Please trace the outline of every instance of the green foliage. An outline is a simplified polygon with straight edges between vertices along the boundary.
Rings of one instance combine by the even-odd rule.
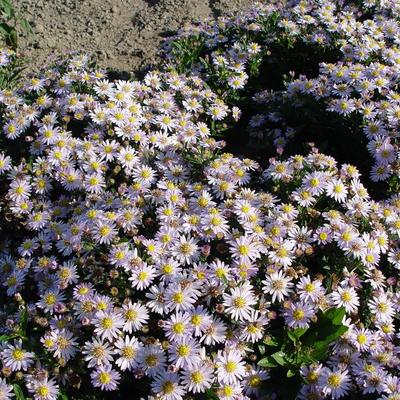
[[[0,21],[0,38],[5,44],[7,46],[15,51],[17,50],[18,44],[18,36],[17,29],[19,28],[27,34],[33,34],[33,31],[28,21],[24,18],[18,13],[16,11],[11,0],[0,0],[0,12],[1,16]]]
[[[301,367],[306,365],[325,360],[328,354],[329,347],[341,336],[347,331],[348,327],[341,323],[345,315],[345,310],[343,307],[337,309],[333,308],[317,314],[317,321],[312,323],[309,328],[305,328],[289,329],[284,332],[280,329],[275,332],[273,336],[269,336],[264,339],[265,346],[259,346],[260,353],[263,357],[257,364],[263,367],[271,369],[272,379],[266,383],[265,390],[267,394],[272,389],[268,386],[273,384],[275,389],[280,388],[280,395],[287,400],[294,398],[298,394],[302,380],[300,373]]]
[[[58,397],[58,400],[69,400],[68,396],[67,396],[61,389]]]
[[[24,61],[16,56],[13,61],[8,65],[4,67],[0,67],[0,89],[15,89],[20,81],[22,73],[25,69]]]
[[[22,388],[17,384],[14,384],[13,387],[14,392],[15,396],[15,400],[24,400],[26,399],[23,392]]]
[[[15,10],[12,0],[0,0],[0,51],[3,48],[9,49],[16,53],[18,46],[18,32],[22,32],[28,35],[32,35],[33,31],[28,21]],[[7,65],[0,67],[0,89],[15,89],[20,81],[23,72],[25,68],[23,60],[15,54],[10,55],[10,61]]]

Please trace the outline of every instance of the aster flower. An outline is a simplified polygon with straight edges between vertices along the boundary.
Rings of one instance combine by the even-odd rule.
[[[190,369],[185,369],[183,372],[182,382],[187,390],[193,393],[203,393],[210,388],[214,380],[213,375],[214,371],[213,367],[206,363],[200,363]]]
[[[43,379],[33,379],[28,381],[27,385],[28,389],[33,395],[34,400],[57,400],[59,393],[59,387],[56,383],[54,378],[49,379],[45,378]]]
[[[347,394],[350,387],[348,372],[347,370],[342,371],[340,370],[331,370],[327,368],[323,373],[321,385],[325,394],[331,395],[332,399],[337,399],[342,397]]]
[[[235,320],[247,320],[250,316],[251,308],[256,302],[252,288],[250,284],[246,282],[241,286],[230,290],[230,294],[224,294],[224,304],[226,308],[226,312]]]
[[[309,323],[311,319],[315,314],[313,308],[307,303],[298,302],[296,303],[292,303],[289,308],[284,314],[285,318],[285,322],[289,327],[294,328],[309,328]]]
[[[94,387],[99,387],[103,390],[108,391],[112,391],[117,389],[119,384],[120,376],[119,372],[113,370],[110,365],[104,365],[106,366],[101,366],[96,370],[91,373],[91,377],[92,383]]]
[[[126,332],[131,333],[134,331],[141,329],[143,325],[148,321],[149,315],[146,307],[138,303],[132,304],[130,301],[122,306],[122,316],[124,320],[123,331]]]
[[[145,374],[151,377],[155,377],[164,370],[166,363],[166,356],[163,349],[158,343],[143,347],[140,353],[139,363],[140,367],[144,370]]]
[[[282,266],[287,267],[291,265],[293,261],[293,253],[294,243],[291,241],[287,240],[285,241],[281,240],[277,245],[275,249],[269,252],[268,254],[272,262],[281,264]]]
[[[291,278],[285,276],[282,270],[278,270],[280,271],[274,272],[270,275],[267,275],[265,280],[261,282],[264,284],[263,290],[267,293],[272,295],[272,302],[278,301],[281,302],[283,301],[285,296],[287,296],[292,291],[293,283],[291,282]]]
[[[227,328],[225,324],[219,319],[214,317],[210,323],[206,327],[203,335],[201,336],[200,341],[207,345],[225,342],[224,341],[227,335]]]
[[[341,322],[350,329],[330,346],[326,360],[302,368],[303,385],[298,399],[343,397],[351,390],[356,397],[371,393],[383,397],[396,396],[396,316],[400,302],[393,268],[397,268],[400,198],[396,195],[377,201],[371,200],[358,169],[312,149],[308,155],[287,157],[282,153],[302,127],[289,126],[299,118],[330,116],[323,123],[353,124],[364,138],[373,163],[371,178],[384,181],[396,174],[398,138],[396,132],[400,118],[396,80],[399,61],[396,16],[400,15],[396,2],[364,2],[361,20],[359,6],[307,1],[287,7],[272,3],[255,5],[248,14],[180,29],[179,38],[204,42],[204,51],[214,72],[208,75],[204,63],[194,63],[196,70],[178,76],[173,67],[150,73],[141,81],[108,80],[104,71],[92,69],[86,56],[73,56],[70,61],[58,63],[17,91],[1,90],[4,137],[19,151],[0,155],[0,170],[5,198],[1,209],[7,221],[0,253],[0,285],[5,289],[3,310],[6,334],[22,322],[21,301],[28,307],[28,334],[34,322],[35,335],[28,338],[36,354],[29,358],[29,373],[18,371],[32,397],[57,396],[53,390],[30,391],[32,381],[53,383],[46,370],[53,370],[52,355],[74,366],[89,365],[94,387],[113,389],[130,374],[149,381],[149,398],[182,399],[213,387],[219,398],[235,400],[262,396],[259,388],[267,373],[251,364],[263,336],[269,333],[269,316],[278,328],[307,327],[317,310],[343,306],[350,317]],[[283,34],[304,47],[341,47],[335,60],[321,63],[311,79],[306,72],[279,91],[262,90],[259,94],[240,89],[268,53],[270,45],[260,36],[265,20],[279,14],[277,36]],[[256,162],[223,152],[224,143],[217,138],[227,116],[237,119],[240,112],[235,105],[231,110],[210,88],[218,85],[220,96],[238,91],[229,102],[254,101],[261,113],[249,117],[249,134],[254,148],[269,142],[279,153],[263,170]],[[88,379],[89,372],[77,367],[70,380]],[[4,354],[10,344],[3,344],[0,357],[6,369]],[[243,31],[252,38],[247,44],[239,40]],[[346,269],[331,263],[345,259]],[[30,362],[39,355],[42,366]],[[60,388],[65,389],[64,379],[59,380]],[[112,368],[119,367],[121,378]]]
[[[189,239],[185,236],[180,236],[179,240],[176,243],[172,251],[172,255],[179,261],[183,263],[190,264],[188,263],[197,261],[199,257],[199,253],[197,244],[197,240],[190,238]]]
[[[238,260],[241,262],[253,261],[259,258],[261,254],[260,253],[260,246],[258,242],[253,240],[250,236],[241,236],[235,239],[230,242],[231,246],[231,253],[233,258]]]
[[[132,276],[128,280],[132,282],[132,286],[138,290],[142,290],[149,286],[154,279],[156,275],[156,271],[154,267],[150,265],[143,263],[139,268],[133,271],[132,272]]]
[[[244,363],[241,356],[239,352],[234,350],[229,350],[227,351],[219,351],[217,355],[216,365],[217,367],[217,378],[220,383],[234,384],[241,378],[244,376],[245,372]]]
[[[88,361],[88,367],[91,368],[95,366],[106,364],[107,365],[111,363],[113,359],[113,355],[115,352],[108,343],[100,339],[93,338],[91,342],[86,342],[82,350],[82,354],[85,356],[83,360]]]
[[[123,338],[119,338],[114,344],[116,349],[116,353],[120,357],[115,361],[122,371],[128,370],[132,370],[136,368],[138,364],[138,359],[140,351],[143,346],[135,337],[129,337],[128,335]]]
[[[163,372],[156,376],[151,386],[153,392],[162,398],[166,400],[182,400],[185,392],[183,388],[180,383],[179,375],[175,373],[169,372]]]
[[[65,329],[60,330],[56,330],[52,332],[50,337],[54,344],[53,349],[55,357],[62,359],[66,361],[70,360],[76,353],[78,351],[77,346],[77,342],[73,334],[69,331]]]
[[[305,277],[301,277],[299,281],[296,286],[297,291],[301,300],[306,301],[310,300],[315,301],[324,293],[324,289],[321,281],[317,280],[311,280],[310,275]]]
[[[118,337],[124,324],[122,317],[119,313],[100,311],[98,311],[95,315],[93,322],[96,328],[95,327],[94,333],[100,335],[101,338],[111,340],[114,338]]]
[[[18,340],[14,341],[14,344],[7,344],[5,348],[1,351],[0,355],[2,360],[5,367],[9,368],[13,371],[25,371],[34,363],[33,359],[35,354],[27,351],[22,348],[22,340]]]
[[[245,393],[247,396],[256,395],[256,396],[260,394],[261,388],[262,383],[269,378],[269,374],[264,370],[260,367],[252,366],[251,370],[246,374],[245,387]]]
[[[184,337],[177,342],[173,344],[170,350],[170,355],[169,360],[178,368],[187,368],[191,369],[200,362],[200,346],[198,342],[194,339]]]
[[[331,298],[334,305],[338,307],[344,307],[347,313],[349,313],[357,310],[357,308],[359,305],[359,299],[357,294],[354,288],[350,287],[339,287],[336,291],[331,293]]]
[[[0,378],[0,399],[3,400],[11,400],[14,396],[13,389],[12,385],[7,384],[7,382],[5,378]]]
[[[374,296],[368,303],[369,307],[371,311],[376,317],[378,321],[384,322],[388,322],[394,317],[395,311],[391,302],[388,298],[386,294],[382,293],[381,292],[378,296]]]
[[[266,327],[268,323],[268,319],[264,316],[260,315],[260,312],[256,310],[252,310],[251,315],[243,322],[242,322],[240,327],[241,331],[240,338],[245,341],[249,341],[255,343],[262,338]]]

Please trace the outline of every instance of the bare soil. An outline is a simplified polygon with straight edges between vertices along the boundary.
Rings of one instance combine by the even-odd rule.
[[[186,23],[194,22],[206,18],[235,13],[246,8],[251,4],[252,0],[14,0],[15,7],[32,23],[34,35],[20,38],[19,47],[23,54],[27,56],[31,68],[39,68],[46,64],[49,56],[63,54],[73,51],[85,51],[95,54],[100,66],[125,71],[137,71],[156,65],[160,59],[160,45],[163,38],[177,30]]]

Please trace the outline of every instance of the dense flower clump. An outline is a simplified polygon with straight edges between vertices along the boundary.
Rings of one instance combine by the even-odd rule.
[[[298,134],[300,144],[313,128],[314,140],[325,140],[324,132],[329,126],[329,119],[333,121],[333,129],[328,134],[341,136],[337,131],[343,129],[337,118],[328,115],[335,112],[347,127],[354,143],[361,147],[366,146],[374,161],[370,173],[372,181],[381,181],[400,176],[398,130],[400,114],[398,88],[400,52],[399,4],[395,1],[364,1],[361,8],[351,2],[335,3],[328,0],[314,1],[291,1],[256,5],[249,13],[233,18],[221,17],[217,22],[207,21],[199,25],[183,28],[176,37],[172,38],[167,47],[173,64],[185,69],[189,59],[191,68],[202,73],[204,78],[223,90],[228,99],[239,104],[242,100],[237,92],[243,89],[249,101],[254,100],[254,109],[259,111],[250,115],[248,125],[251,141],[272,142],[280,151]],[[202,54],[201,60],[189,58],[186,54],[196,51]],[[248,90],[246,83],[251,75],[257,76]],[[316,118],[322,124],[319,130],[314,127]],[[269,75],[258,77],[261,64],[261,72]],[[294,117],[296,107],[299,115]]]
[[[395,118],[397,65],[384,55],[395,48],[397,40],[396,4],[383,3],[364,21],[357,21],[357,9],[321,1],[256,6],[249,14],[205,25],[182,32],[178,52],[186,52],[194,34],[207,36],[205,46],[216,50],[195,64],[191,55],[181,67],[148,72],[142,80],[119,80],[94,67],[87,56],[77,55],[56,63],[43,74],[30,78],[19,90],[0,90],[1,129],[0,150],[0,400],[29,397],[35,400],[83,399],[132,398],[155,400],[219,399],[224,400],[366,398],[388,400],[400,399],[398,315],[400,311],[400,194],[392,193],[379,201],[369,194],[365,177],[350,159],[342,163],[306,143],[307,153],[282,156],[282,148],[288,146],[298,127],[289,128],[285,108],[315,111],[315,98],[322,102],[321,116],[333,112],[346,119],[360,112],[364,121],[350,121],[362,126],[375,162],[373,180],[384,166],[386,180],[396,175],[398,128]],[[321,64],[314,77],[299,76],[273,92],[252,82],[265,60],[274,56],[272,39],[275,34],[286,46],[294,36],[306,44],[329,48],[338,59]],[[275,123],[272,146],[280,149],[276,157],[256,160],[224,151],[229,131],[249,111],[239,109],[244,103],[241,93],[256,102],[264,114],[250,115],[251,129],[269,130],[267,121]],[[367,55],[359,54],[359,46],[378,32]],[[346,113],[339,102],[347,102],[355,108]],[[370,105],[372,115],[364,113]]]

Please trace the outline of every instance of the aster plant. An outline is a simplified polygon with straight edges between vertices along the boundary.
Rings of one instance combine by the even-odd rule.
[[[319,137],[312,137],[314,144],[301,140],[303,152],[293,153],[290,142],[270,141],[270,147],[280,147],[274,157],[246,158],[246,147],[232,152],[231,129],[252,114],[238,108],[254,97],[260,104],[277,125],[285,123],[284,107],[291,104],[294,111],[314,113],[317,87],[334,80],[322,64],[313,77],[288,77],[286,86],[268,96],[254,93],[257,74],[263,67],[275,36],[279,47],[307,53],[314,33],[323,33],[336,17],[343,29],[335,28],[326,37],[315,36],[315,54],[327,55],[320,47],[326,38],[333,71],[343,49],[334,47],[348,36],[346,21],[357,19],[386,21],[399,11],[385,3],[378,4],[374,15],[373,4],[349,5],[340,4],[326,9],[326,24],[322,8],[331,3],[295,2],[290,10],[281,4],[261,6],[235,20],[220,20],[214,32],[196,33],[200,49],[195,53],[183,45],[194,46],[191,30],[173,45],[187,58],[183,62],[176,53],[178,66],[148,72],[142,80],[118,80],[95,66],[88,56],[78,54],[57,62],[16,90],[1,90],[0,189],[1,246],[0,253],[0,399],[75,400],[140,398],[154,400],[360,399],[399,400],[399,341],[400,197],[398,193],[379,194],[363,170],[337,149],[334,157],[318,150]],[[332,93],[320,103],[317,119],[337,113],[342,124],[352,124],[335,105],[342,97],[332,85]],[[391,180],[395,174],[396,134],[389,134],[385,152],[376,161],[386,160]],[[230,46],[232,37],[248,39],[237,27],[241,24],[254,35],[246,48],[250,56],[238,45]],[[378,91],[376,101],[396,102],[393,95]],[[203,52],[222,44],[221,50],[207,58]],[[362,21],[355,22],[348,29],[361,29]],[[294,142],[302,135],[293,127]],[[209,35],[214,39],[202,42],[202,35]],[[212,58],[216,71],[209,70]],[[258,90],[266,83],[260,78]]]
[[[344,163],[351,158],[365,175],[370,174],[369,186],[376,196],[388,190],[392,193],[399,191],[398,118],[398,99],[399,7],[396,1],[296,1],[258,3],[246,13],[232,17],[220,17],[217,22],[211,20],[182,28],[177,35],[169,39],[165,44],[167,59],[171,67],[178,70],[200,73],[204,80],[232,106],[239,107],[243,115],[241,123],[232,127],[227,136],[229,149],[263,158],[266,151],[270,154],[285,151],[289,154],[304,152],[304,142],[312,141]],[[356,146],[358,150],[356,155],[352,150]]]

